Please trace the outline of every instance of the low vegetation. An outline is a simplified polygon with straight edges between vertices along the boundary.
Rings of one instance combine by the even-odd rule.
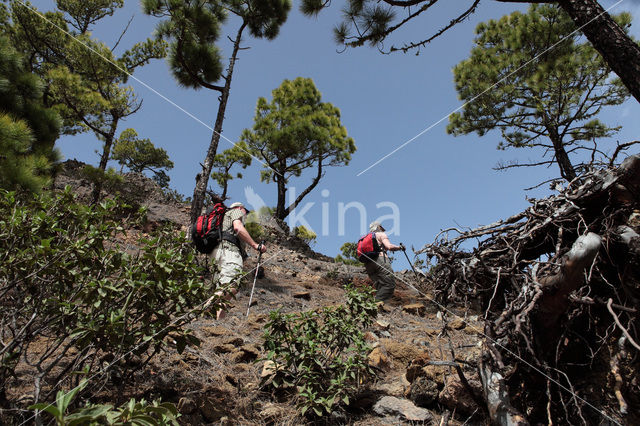
[[[123,241],[125,234],[121,224],[141,221],[143,216],[124,205],[111,200],[93,207],[76,203],[72,192],[68,189],[58,195],[24,196],[15,192],[0,191],[0,317],[1,327],[0,364],[0,399],[5,406],[17,403],[6,393],[20,381],[17,366],[33,380],[28,400],[34,403],[50,400],[60,388],[76,387],[84,377],[93,385],[124,378],[145,364],[167,345],[175,345],[180,353],[187,346],[200,343],[185,326],[201,311],[199,307],[209,294],[193,249],[183,233],[161,228],[152,235],[135,242],[135,250]]]
[[[284,314],[277,310],[270,313],[270,321],[265,325],[264,344],[266,355],[265,360],[272,362],[273,374],[268,376],[265,384],[275,388],[294,391],[298,399],[298,405],[303,415],[313,416],[323,416],[349,403],[351,398],[375,375],[367,360],[367,356],[371,349],[365,341],[363,332],[378,314],[372,288],[357,289],[349,285],[346,290],[346,304],[335,307],[326,307],[319,311]]]

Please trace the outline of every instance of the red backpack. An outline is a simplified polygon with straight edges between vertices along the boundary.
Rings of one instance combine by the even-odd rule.
[[[210,254],[213,250],[223,238],[222,231],[222,225],[225,213],[227,209],[225,205],[221,203],[216,203],[211,210],[207,213],[198,217],[195,223],[192,227],[191,234],[193,242],[197,251],[201,253]]]
[[[362,237],[358,240],[356,252],[357,257],[360,262],[365,263],[376,259],[381,251],[382,251],[376,237],[376,232],[372,232]]]

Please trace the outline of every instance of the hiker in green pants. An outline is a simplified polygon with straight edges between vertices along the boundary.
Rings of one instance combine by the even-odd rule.
[[[369,225],[369,231],[374,233],[381,251],[378,256],[365,263],[365,268],[368,275],[374,284],[376,289],[376,301],[386,301],[392,296],[396,285],[390,259],[386,252],[389,251],[396,251],[404,249],[402,245],[396,245],[391,243],[380,222],[374,221]]]

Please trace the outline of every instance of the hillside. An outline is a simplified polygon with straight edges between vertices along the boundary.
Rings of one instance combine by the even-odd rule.
[[[197,318],[190,326],[203,344],[197,349],[188,348],[185,352],[167,351],[158,356],[132,380],[121,384],[117,390],[104,389],[99,396],[114,403],[124,396],[143,396],[147,399],[159,398],[176,403],[181,411],[181,424],[298,424],[306,422],[291,400],[280,400],[259,387],[264,363],[258,360],[265,355],[262,350],[264,327],[272,310],[279,309],[283,312],[301,312],[344,303],[344,285],[352,281],[364,286],[370,284],[363,268],[334,262],[331,258],[312,251],[305,243],[265,223],[268,233],[268,250],[263,256],[264,276],[257,279],[250,315],[246,314],[256,260],[255,252],[245,263],[246,282],[234,301],[227,317],[220,321],[207,317]],[[368,358],[378,371],[378,379],[347,411],[330,422],[358,424],[395,424],[411,422],[439,423],[444,416],[453,425],[467,420],[480,421],[484,416],[464,387],[454,368],[446,365],[427,365],[428,361],[452,361],[452,352],[478,396],[482,393],[475,370],[480,350],[477,332],[482,327],[477,314],[460,310],[460,317],[440,313],[429,300],[431,296],[423,284],[418,285],[412,271],[400,271],[394,298],[380,310],[374,324],[366,333],[367,340],[373,349]],[[131,174],[127,176],[132,198],[148,209],[148,223],[141,229],[129,229],[129,241],[164,222],[174,223],[177,229],[186,230],[188,207],[165,199],[153,182],[139,175]],[[89,197],[91,186],[77,177],[81,163],[68,162],[56,183],[58,189],[71,184],[79,197]],[[401,281],[422,289],[420,294]]]
[[[337,410],[315,419],[315,423],[369,425],[398,424],[529,424],[526,419],[562,418],[574,424],[635,423],[638,411],[637,356],[633,356],[637,292],[638,203],[639,159],[631,156],[619,169],[594,171],[549,199],[532,200],[532,207],[517,216],[426,245],[420,252],[437,259],[437,265],[421,280],[411,271],[398,271],[395,296],[378,309],[372,324],[364,330],[367,362],[377,374],[374,380],[358,382],[358,392]],[[209,311],[197,316],[183,314],[201,345],[183,347],[171,333],[148,363],[142,359],[152,350],[119,359],[101,358],[108,379],[84,396],[93,403],[125,404],[130,398],[171,402],[179,408],[179,424],[265,424],[284,425],[313,423],[313,417],[303,416],[293,387],[273,387],[274,368],[266,362],[265,329],[273,320],[273,314],[319,313],[347,303],[349,282],[364,290],[371,285],[362,267],[342,264],[309,248],[303,241],[287,234],[269,220],[261,220],[268,250],[262,257],[248,316],[247,311],[257,258],[255,253],[245,262],[243,284],[226,317],[217,322]],[[190,208],[169,198],[150,180],[138,174],[128,174],[119,194],[133,207],[144,206],[147,210],[145,222],[123,221],[115,241],[106,242],[134,254],[142,251],[141,242],[155,230],[168,226],[173,232],[186,231]],[[31,360],[48,350],[49,336],[32,345],[3,396],[0,422],[22,425],[29,412],[23,410],[39,383]],[[79,171],[83,164],[69,161],[56,180],[56,190],[70,185],[79,200],[89,198],[92,189]],[[457,248],[462,241],[484,237],[472,253]],[[199,263],[206,264],[206,256],[199,255]],[[133,371],[131,376],[122,376],[124,370]]]

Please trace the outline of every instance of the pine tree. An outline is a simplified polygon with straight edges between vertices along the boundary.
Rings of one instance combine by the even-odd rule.
[[[227,198],[228,184],[234,177],[230,172],[235,165],[239,165],[244,169],[251,165],[252,157],[245,142],[240,142],[230,148],[215,156],[213,164],[215,168],[211,175],[212,178],[217,181],[218,184],[222,189],[221,197],[223,200]],[[238,172],[235,176],[237,178],[242,178],[242,174]]]
[[[547,5],[532,5],[526,14],[515,12],[500,19],[479,24],[476,29],[477,37],[469,58],[459,63],[453,70],[458,94],[465,103],[462,113],[452,113],[447,131],[456,135],[474,132],[482,136],[493,130],[500,130],[502,139],[497,148],[542,148],[545,159],[534,164],[512,164],[505,167],[558,164],[561,178],[571,181],[586,164],[570,159],[587,150],[592,160],[600,156],[596,140],[614,134],[620,128],[607,126],[596,117],[603,107],[621,104],[629,95],[619,79],[610,78],[611,71],[601,56],[587,43],[581,42],[571,19],[562,9]],[[618,17],[624,27],[630,20],[630,16],[625,14]],[[586,142],[593,143],[591,147],[586,146]]]
[[[339,109],[330,104],[321,101],[321,95],[311,79],[299,77],[292,81],[286,79],[277,89],[273,90],[271,103],[262,97],[258,99],[253,129],[244,129],[241,139],[246,142],[253,154],[265,162],[265,167],[262,172],[262,181],[276,182],[278,195],[275,215],[279,219],[284,220],[308,193],[315,188],[324,174],[326,167],[347,165],[356,149],[353,139],[348,137],[346,128],[341,124]],[[316,172],[311,184],[287,207],[285,198],[288,186],[292,177],[299,177],[306,168],[315,168]]]
[[[162,19],[157,28],[157,36],[170,42],[169,64],[177,81],[183,86],[195,89],[205,88],[219,93],[218,110],[208,150],[202,163],[202,171],[197,174],[191,208],[191,223],[195,222],[203,207],[209,178],[213,169],[231,86],[234,69],[245,29],[255,38],[275,39],[281,26],[286,21],[291,5],[291,0],[205,0],[197,2],[178,2],[171,0],[142,0],[143,8],[146,13]],[[229,14],[238,18],[239,25],[235,34],[229,37],[233,44],[226,71],[223,73],[223,58],[217,43],[222,33],[222,26]]]
[[[42,83],[36,75],[25,71],[23,58],[10,44],[8,38],[0,37],[0,187],[7,189],[15,189],[22,188],[29,191],[38,192],[49,183],[53,164],[60,157],[53,147],[59,133],[61,122],[55,111],[44,106],[42,96]]]
[[[603,57],[610,68],[619,76],[634,98],[640,102],[640,45],[630,38],[623,28],[610,16],[596,0],[494,0],[506,3],[521,3],[556,4],[564,10],[593,46]],[[347,47],[357,47],[367,43],[384,50],[383,42],[393,33],[400,33],[405,26],[429,15],[430,8],[435,8],[439,0],[345,0],[344,20],[335,27],[334,36],[337,42]],[[459,12],[434,30],[428,28],[424,31],[429,34],[420,40],[407,42],[401,46],[390,45],[390,51],[418,51],[433,40],[465,20],[476,11],[481,0],[474,0],[470,2],[456,2],[460,6]],[[334,2],[321,0],[302,0],[300,8],[303,13],[313,16]],[[399,16],[399,12],[405,12],[405,16]]]
[[[138,139],[138,133],[133,129],[130,128],[123,131],[118,139],[115,143],[111,155],[111,159],[116,160],[122,167],[126,167],[132,171],[140,173],[146,170],[152,172],[154,181],[162,187],[167,187],[170,179],[165,170],[169,170],[173,168],[174,164],[169,158],[167,151],[161,148],[156,148],[149,139]]]
[[[11,1],[11,7],[13,24],[10,28],[11,40],[29,57],[31,70],[41,76],[47,83],[45,99],[48,105],[54,107],[64,119],[63,133],[69,135],[91,131],[103,143],[98,169],[105,172],[120,121],[138,111],[141,105],[131,87],[126,85],[128,78],[137,68],[166,55],[166,44],[161,40],[150,39],[137,43],[117,58],[112,49],[90,35],[89,31],[94,24],[113,13],[124,4],[122,0],[104,0],[88,2],[83,0],[57,0],[57,10],[44,13],[46,20],[36,14],[32,5],[26,5],[18,1]],[[99,199],[100,184],[96,182],[94,186],[94,203]]]

